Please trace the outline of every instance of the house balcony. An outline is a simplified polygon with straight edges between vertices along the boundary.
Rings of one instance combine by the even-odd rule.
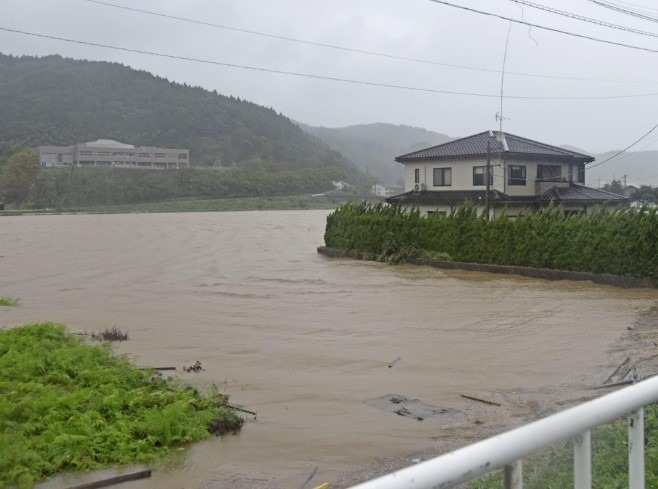
[[[537,179],[535,183],[535,195],[542,195],[546,192],[552,188],[557,187],[569,187],[569,183],[566,178],[558,177],[553,178]]]

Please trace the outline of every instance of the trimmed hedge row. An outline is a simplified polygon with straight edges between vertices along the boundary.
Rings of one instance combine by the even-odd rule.
[[[424,216],[415,208],[409,209],[379,204],[374,206],[365,203],[344,205],[328,216],[324,239],[326,247],[361,252],[388,261],[387,257],[415,257],[429,253],[448,254],[454,261],[553,269],[658,279],[658,209],[621,209],[611,213],[601,206],[586,215],[567,215],[558,207],[548,207],[537,213],[510,218],[505,215],[488,221],[478,214],[474,206],[466,204],[447,216],[435,214]]]

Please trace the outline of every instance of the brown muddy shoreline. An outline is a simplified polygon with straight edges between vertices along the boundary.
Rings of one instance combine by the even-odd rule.
[[[343,489],[435,457],[509,430],[604,395],[616,389],[625,387],[594,389],[597,385],[584,386],[566,390],[556,390],[549,388],[539,389],[535,392],[501,392],[493,400],[501,404],[501,407],[480,405],[478,411],[480,415],[476,424],[473,420],[474,416],[465,417],[458,414],[452,417],[450,425],[435,437],[435,446],[425,451],[400,455],[396,457],[382,458],[373,463],[356,470],[343,473],[338,480],[332,483],[332,488]],[[630,369],[637,376],[638,382],[658,374],[658,304],[649,310],[638,314],[634,323],[609,352],[611,369],[601,369],[599,385],[619,379]],[[616,374],[617,378],[609,379],[621,364],[623,368]]]

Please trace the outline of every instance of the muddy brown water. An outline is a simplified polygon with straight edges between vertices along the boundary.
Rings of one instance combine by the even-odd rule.
[[[39,321],[63,322],[73,331],[95,331],[114,326],[129,332],[130,339],[115,348],[141,366],[177,366],[176,378],[204,387],[216,382],[234,402],[258,413],[239,433],[194,445],[178,463],[154,469],[153,478],[121,486],[138,488],[299,487],[316,466],[319,470],[313,482],[333,481],[341,474],[381,459],[431,449],[444,434],[454,433],[454,420],[444,414],[419,421],[373,407],[372,400],[393,394],[419,400],[427,406],[458,411],[462,423],[489,422],[483,407],[460,396],[464,394],[489,399],[513,400],[515,395],[567,391],[602,381],[600,372],[615,366],[608,353],[639,313],[654,304],[658,296],[655,290],[625,290],[583,282],[549,281],[411,266],[397,266],[324,257],[315,251],[322,242],[327,211],[276,211],[268,212],[36,216],[0,218],[0,295],[18,296],[22,302],[18,308],[0,308],[0,325],[11,326]],[[63,487],[86,479],[68,476],[51,481],[49,487]],[[184,374],[180,368],[200,360],[205,371]]]

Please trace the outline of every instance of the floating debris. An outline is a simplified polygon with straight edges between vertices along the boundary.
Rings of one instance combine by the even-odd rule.
[[[115,326],[111,328],[112,329],[108,328],[98,333],[91,332],[91,337],[100,341],[124,341],[128,340],[128,332],[123,332]]]
[[[368,405],[400,416],[413,418],[419,421],[439,415],[456,413],[456,410],[448,408],[438,408],[424,403],[417,399],[410,399],[402,395],[391,394],[377,399],[366,401]]]
[[[184,366],[183,367],[183,371],[188,372],[199,372],[203,370],[205,370],[202,366],[201,362],[197,360],[194,364],[188,367]]]

